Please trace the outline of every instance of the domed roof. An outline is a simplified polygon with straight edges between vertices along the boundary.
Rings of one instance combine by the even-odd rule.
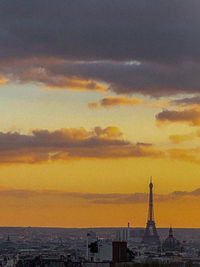
[[[169,230],[169,234],[168,236],[165,240],[163,244],[163,249],[166,250],[171,251],[180,250],[180,244],[178,240],[176,240],[176,239],[173,235],[173,231],[171,226]]]

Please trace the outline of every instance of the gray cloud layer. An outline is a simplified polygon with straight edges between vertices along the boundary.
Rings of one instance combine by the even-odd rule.
[[[156,61],[181,61],[187,59],[198,59],[200,55],[199,48],[200,44],[199,29],[199,24],[200,20],[199,15],[200,4],[198,0],[173,0],[169,1],[161,0],[150,1],[146,0],[118,0],[114,1],[110,0],[77,0],[73,1],[69,0],[39,0],[31,1],[21,0],[17,1],[7,0],[2,0],[0,4],[0,30],[1,34],[0,53],[0,58],[36,56],[53,56],[70,59],[83,59],[92,60],[96,59],[121,60],[128,60],[132,59]]]
[[[42,0],[29,1],[23,0],[16,1],[8,0],[1,0],[0,5],[0,71],[7,76],[9,80],[17,79],[23,82],[37,81],[51,88],[57,87],[73,89],[79,87],[72,80],[81,79],[86,81],[85,90],[99,90],[98,82],[107,83],[107,88],[121,94],[140,93],[155,96],[170,95],[180,93],[199,93],[200,75],[200,67],[199,63],[200,55],[200,36],[199,31],[200,19],[199,14],[200,4],[199,0],[173,0],[169,1],[161,0],[150,1],[146,0],[113,0],[74,0]],[[138,61],[142,64],[125,64],[126,61]]]
[[[129,63],[117,62],[83,62],[81,63],[63,63],[47,68],[49,76],[52,77],[60,75],[65,75],[69,77],[77,77],[88,80],[89,79],[101,82],[106,82],[109,89],[118,93],[123,93],[127,94],[134,93],[139,93],[157,96],[167,96],[180,93],[199,93],[199,81],[200,65],[195,63],[190,63],[179,65],[175,65],[151,63],[144,63],[140,64],[136,62]],[[53,81],[49,79],[43,82],[48,85],[53,85]]]
[[[153,63],[141,63],[134,61],[132,63],[122,62],[95,61],[85,62],[50,62],[41,62],[39,60],[21,62],[19,66],[17,64],[13,68],[13,64],[7,63],[3,65],[0,64],[0,71],[11,80],[25,82],[34,82],[39,83],[49,88],[63,88],[74,89],[78,87],[84,90],[101,90],[99,83],[103,83],[104,89],[110,90],[120,94],[129,94],[136,93],[145,94],[157,97],[162,96],[168,96],[183,93],[199,93],[199,81],[200,65],[196,63],[178,64],[173,65]],[[84,80],[84,84],[80,82]]]

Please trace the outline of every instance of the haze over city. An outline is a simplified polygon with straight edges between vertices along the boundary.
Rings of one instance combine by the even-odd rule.
[[[199,144],[200,132],[200,67],[199,0],[155,0],[114,0],[42,0],[26,1],[1,0],[0,6],[0,193],[1,226],[66,227],[117,227],[126,226],[129,221],[133,227],[145,227],[148,214],[148,197],[150,176],[152,176],[154,187],[154,213],[157,227],[200,228],[200,148]]]

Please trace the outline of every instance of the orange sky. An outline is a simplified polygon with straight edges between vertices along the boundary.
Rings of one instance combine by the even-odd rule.
[[[129,220],[132,226],[145,226],[148,212],[148,191],[149,177],[153,177],[155,200],[155,215],[157,226],[167,227],[171,224],[175,227],[200,227],[199,203],[200,197],[200,148],[199,144],[200,136],[200,65],[199,46],[200,2],[193,0],[181,0],[178,6],[176,1],[159,1],[155,4],[144,0],[121,1],[95,0],[72,0],[47,1],[7,0],[0,2],[0,138],[0,197],[1,225],[14,226],[59,226],[66,227],[125,226]]]
[[[129,196],[135,193],[148,193],[149,172],[153,175],[155,195],[161,194],[161,196],[165,196],[177,190],[191,192],[198,188],[199,178],[199,168],[197,164],[169,160],[157,159],[135,159],[101,160],[84,160],[72,161],[61,163],[54,163],[30,165],[2,165],[0,172],[1,190],[0,196],[1,210],[4,215],[1,221],[1,225],[20,226],[20,225],[45,226],[80,227],[113,226],[125,226],[129,220],[133,226],[144,226],[146,222],[148,207],[148,203],[147,199],[141,200],[135,202],[135,199],[128,201],[119,200],[114,198],[112,204],[106,203],[95,203],[96,197],[89,194],[115,194],[120,193]],[[173,224],[174,227],[198,227],[199,196],[194,194],[188,195],[181,197],[168,197],[161,201],[155,196],[155,218],[158,226],[163,227]],[[80,192],[90,196],[83,198],[79,196]],[[56,194],[51,192],[56,190]]]

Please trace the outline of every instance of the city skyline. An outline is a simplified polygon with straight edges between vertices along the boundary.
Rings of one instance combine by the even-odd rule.
[[[200,18],[198,12],[200,5],[199,0],[177,0],[152,2],[145,0],[75,0],[48,0],[20,1],[2,0],[0,5],[0,196],[1,226],[95,227],[123,227],[129,222],[136,227],[145,227],[147,216],[148,190],[149,177],[153,176],[155,203],[156,227],[200,227],[200,217],[198,213],[200,206],[200,105],[200,58],[199,49],[200,41],[199,28]]]

